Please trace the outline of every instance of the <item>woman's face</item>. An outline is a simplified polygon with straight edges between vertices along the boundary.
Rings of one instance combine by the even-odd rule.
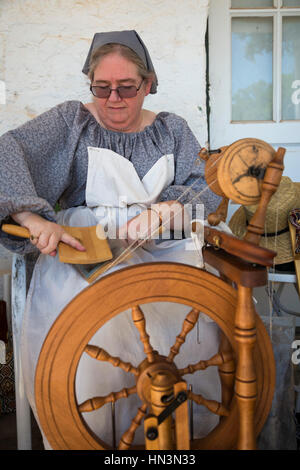
[[[143,83],[136,96],[132,98],[121,98],[117,91],[112,91],[108,98],[100,98],[94,97],[94,101],[97,113],[101,122],[107,129],[126,132],[136,132],[141,130],[142,120],[142,114],[141,112],[145,96],[149,94],[151,86],[151,80],[145,80],[142,82],[142,77],[138,74],[136,65],[130,61],[116,53],[112,53],[103,57],[94,72],[94,79],[91,85],[108,86],[113,89],[119,86],[128,86],[133,85],[138,88]]]

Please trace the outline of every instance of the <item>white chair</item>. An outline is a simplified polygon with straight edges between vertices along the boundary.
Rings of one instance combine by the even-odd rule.
[[[6,304],[7,318],[8,323],[11,325],[10,320],[11,314],[10,316],[11,306],[11,258],[2,258],[1,256],[0,263],[0,276],[3,277],[2,281],[3,285],[3,293],[2,297]],[[7,355],[6,347],[6,343],[0,339],[0,364],[6,364],[6,353]]]
[[[17,444],[18,450],[31,450],[32,446],[31,431],[31,423],[30,406],[25,393],[24,382],[22,373],[20,344],[21,340],[21,330],[26,298],[26,266],[24,257],[20,255],[13,255],[12,264],[11,313],[11,323],[13,338],[14,362],[15,384],[16,408],[17,440]]]
[[[274,312],[279,316],[286,314],[292,315],[296,317],[300,317],[300,312],[292,310],[283,305],[280,300],[280,297],[285,286],[289,284],[293,285],[298,293],[297,286],[297,281],[296,274],[292,273],[273,271],[275,270],[270,269],[268,275],[268,285],[266,290],[267,294],[270,299]]]

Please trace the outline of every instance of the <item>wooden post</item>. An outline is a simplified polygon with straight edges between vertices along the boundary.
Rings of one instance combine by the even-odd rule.
[[[252,289],[239,285],[238,288],[238,300],[235,321],[235,337],[238,348],[238,359],[236,377],[235,392],[240,416],[239,423],[239,429],[237,447],[238,450],[251,450],[256,449],[256,440],[254,424],[254,416],[257,394],[257,387],[255,367],[253,357],[253,349],[255,345],[256,339],[255,312],[252,297]]]
[[[146,450],[160,450],[159,443],[158,427],[158,423],[157,416],[151,415],[144,419],[145,444]]]
[[[175,412],[175,421],[176,443],[176,450],[190,450],[190,434],[189,430],[188,407],[188,400],[187,400],[177,408]],[[187,393],[187,385],[185,381],[181,381],[174,384],[174,392],[175,398],[179,392],[183,392]]]
[[[151,404],[153,413],[157,416],[163,411],[174,398],[174,394],[173,389],[174,382],[168,374],[164,372],[159,372],[154,378],[151,385]],[[174,449],[174,446],[172,436],[172,415],[170,415],[158,426],[158,430],[159,450],[170,450]],[[170,396],[170,400],[166,399]]]

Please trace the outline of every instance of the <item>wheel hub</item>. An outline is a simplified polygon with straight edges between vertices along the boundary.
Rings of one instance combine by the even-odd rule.
[[[182,378],[179,374],[178,370],[174,362],[168,362],[166,356],[160,355],[156,352],[154,362],[149,363],[148,359],[143,360],[138,367],[140,373],[136,380],[137,380],[137,393],[141,400],[149,406],[151,405],[150,390],[151,392],[151,384],[154,378],[157,374],[162,372],[168,375],[170,379],[174,383],[178,382]]]

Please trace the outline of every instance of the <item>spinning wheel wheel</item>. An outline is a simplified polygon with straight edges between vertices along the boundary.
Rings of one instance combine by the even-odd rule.
[[[237,303],[237,291],[225,282],[213,275],[193,267],[172,263],[151,263],[128,268],[109,275],[81,293],[68,305],[53,326],[45,342],[41,353],[36,375],[36,388],[37,406],[42,427],[54,449],[104,449],[110,447],[95,436],[88,428],[80,413],[133,393],[138,394],[137,414],[130,427],[120,440],[119,448],[124,449],[130,447],[136,429],[146,415],[149,402],[150,376],[157,376],[162,373],[172,378],[174,382],[181,382],[185,374],[204,369],[210,365],[218,365],[223,383],[223,403],[218,403],[189,392],[189,398],[213,411],[223,417],[217,427],[205,438],[192,440],[191,447],[195,449],[220,449],[233,448],[236,444],[238,429],[238,412],[236,400],[232,400],[233,386],[234,361],[237,350],[234,329],[234,314]],[[135,375],[136,385],[130,389],[77,404],[74,384],[78,362],[85,350],[99,360],[107,361]],[[108,352],[87,344],[93,335],[109,319],[128,308],[132,308],[132,319],[140,333],[146,355],[146,359],[136,367],[110,356]],[[152,349],[151,340],[147,335],[142,310],[143,304],[163,301],[175,302],[192,307],[181,330],[179,325],[177,339],[168,356],[161,356]],[[187,364],[184,369],[177,369],[173,359],[178,354],[187,334],[195,325],[200,311],[206,313],[220,326],[231,346],[227,352],[220,350],[219,354],[207,361],[201,361],[197,364]],[[261,322],[257,316],[257,341],[255,351],[255,362],[257,366],[257,404],[255,412],[255,433],[259,432],[269,412],[274,384],[274,368],[272,350],[267,334]],[[181,428],[182,433],[188,429]]]
[[[251,139],[250,138],[240,140],[227,147],[218,167],[218,181],[223,192],[231,199],[237,203],[246,205],[257,204],[261,196],[261,188],[263,179],[267,165],[271,162],[274,157],[274,149],[265,142],[257,139]]]

